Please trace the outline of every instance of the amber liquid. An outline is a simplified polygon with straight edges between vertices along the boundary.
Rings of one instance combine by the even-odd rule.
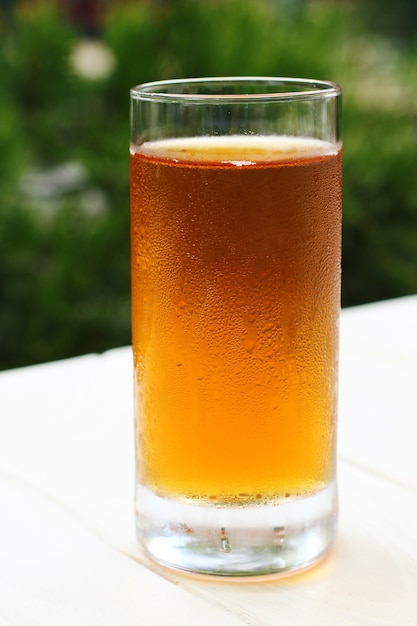
[[[139,482],[159,495],[217,503],[244,504],[291,498],[319,491],[330,482],[334,474],[340,274],[341,205],[341,152],[335,147],[314,140],[231,138],[159,142],[131,148],[131,205],[133,336],[135,379],[137,469]]]

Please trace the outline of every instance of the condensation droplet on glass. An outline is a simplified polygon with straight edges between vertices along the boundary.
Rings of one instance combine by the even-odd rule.
[[[229,540],[227,536],[226,535],[225,528],[221,528],[220,543],[220,550],[227,553],[231,551],[231,545]]]
[[[254,339],[248,338],[244,340],[244,347],[247,352],[252,352],[255,347],[257,343],[258,342]]]

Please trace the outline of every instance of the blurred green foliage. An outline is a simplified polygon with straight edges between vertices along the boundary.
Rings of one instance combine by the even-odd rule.
[[[13,26],[0,26],[0,361],[1,369],[107,349],[130,342],[128,112],[130,87],[143,81],[161,78],[218,75],[265,75],[325,78],[341,83],[344,90],[344,225],[343,305],[353,305],[417,292],[417,49],[409,40],[403,48],[396,40],[372,32],[365,17],[345,5],[277,0],[178,0],[140,1],[109,4],[100,36],[117,61],[109,77],[89,81],[73,71],[69,62],[78,35],[52,3],[42,2],[18,12]],[[27,173],[67,162],[81,163],[87,173],[89,189],[98,190],[105,201],[101,211],[85,210],[85,188],[50,198],[30,198],[21,183]]]
[[[417,4],[415,0],[397,0],[394,2],[391,0],[366,0],[365,4],[362,0],[358,0],[362,2],[366,17],[371,25],[382,32],[393,35],[406,41],[415,38],[417,31]]]

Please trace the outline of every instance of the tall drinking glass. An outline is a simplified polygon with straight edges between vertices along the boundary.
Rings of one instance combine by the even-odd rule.
[[[334,83],[299,79],[247,77],[159,81],[131,89],[131,231],[133,342],[135,377],[136,447],[136,503],[138,536],[148,555],[165,565],[187,571],[230,576],[271,574],[306,567],[324,555],[334,539],[337,515],[335,466],[341,235],[341,89]]]

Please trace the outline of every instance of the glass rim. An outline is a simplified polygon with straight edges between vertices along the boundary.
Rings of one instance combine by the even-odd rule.
[[[300,101],[336,97],[341,95],[341,88],[337,83],[330,81],[301,78],[257,76],[227,76],[223,77],[212,77],[168,79],[146,82],[135,86],[130,89],[131,100],[145,100],[165,102],[171,102],[223,104],[227,102],[259,102]],[[195,93],[185,92],[185,86],[191,87],[223,85],[223,87],[229,83],[234,86],[248,84],[255,86],[259,85],[259,90],[254,93]],[[176,91],[163,91],[174,87]],[[286,88],[288,89],[279,91],[277,87]],[[180,90],[183,85],[184,91]]]

